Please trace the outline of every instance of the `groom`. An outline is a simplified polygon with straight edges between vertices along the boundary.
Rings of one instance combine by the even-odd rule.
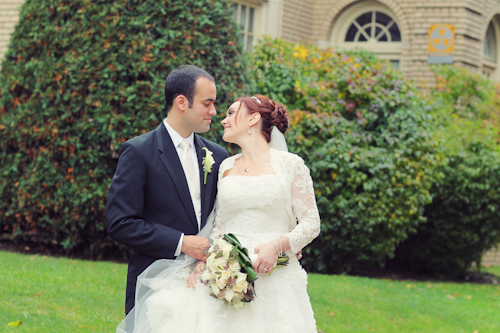
[[[129,140],[122,145],[117,169],[108,192],[106,213],[108,234],[115,240],[131,248],[128,268],[125,310],[127,314],[134,306],[137,277],[150,265],[158,259],[172,259],[183,253],[198,259],[206,260],[202,252],[208,244],[208,240],[195,235],[205,224],[207,218],[213,207],[216,195],[218,170],[220,163],[229,155],[222,147],[195,134],[206,132],[210,129],[211,117],[217,114],[214,105],[216,97],[215,79],[201,68],[187,64],[176,69],[169,74],[165,83],[165,93],[167,117],[155,130]],[[209,152],[213,153],[214,163],[210,172],[204,172],[202,160]]]

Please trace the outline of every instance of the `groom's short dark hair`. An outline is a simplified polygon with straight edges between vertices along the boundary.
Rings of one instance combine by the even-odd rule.
[[[204,77],[215,83],[215,79],[208,73],[204,70],[194,65],[184,65],[177,68],[170,73],[166,79],[165,84],[164,91],[166,103],[166,111],[169,112],[173,105],[173,102],[176,97],[183,94],[188,100],[190,109],[192,107],[196,88],[196,82],[199,77]]]

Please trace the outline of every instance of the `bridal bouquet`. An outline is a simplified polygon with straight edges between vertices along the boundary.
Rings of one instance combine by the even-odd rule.
[[[223,300],[226,304],[230,304],[238,308],[244,307],[244,303],[252,301],[255,297],[254,282],[257,278],[257,274],[254,270],[246,248],[242,247],[237,238],[231,234],[225,234],[224,238],[216,239],[208,251],[209,256],[207,259],[205,269],[201,277],[201,282],[207,286],[211,287],[213,297]]]

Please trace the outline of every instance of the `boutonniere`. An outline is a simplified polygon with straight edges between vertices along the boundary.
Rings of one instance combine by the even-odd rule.
[[[204,157],[203,158],[202,162],[204,174],[204,186],[206,183],[207,175],[212,172],[212,167],[215,162],[214,158],[212,156],[213,154],[214,153],[207,149],[208,148],[203,147],[203,148],[206,152],[206,156]]]

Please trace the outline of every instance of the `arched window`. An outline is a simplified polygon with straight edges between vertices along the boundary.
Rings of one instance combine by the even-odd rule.
[[[361,47],[377,53],[381,58],[390,60],[395,67],[399,68],[401,53],[401,45],[402,39],[400,29],[394,14],[386,7],[377,2],[371,1],[366,2],[362,2],[347,9],[335,22],[331,37],[331,45],[336,48],[341,49],[351,49],[357,47]]]
[[[494,18],[489,24],[485,37],[484,41],[483,50],[483,68],[482,70],[484,74],[492,78],[493,80],[498,81],[498,40],[500,29],[499,25]]]

